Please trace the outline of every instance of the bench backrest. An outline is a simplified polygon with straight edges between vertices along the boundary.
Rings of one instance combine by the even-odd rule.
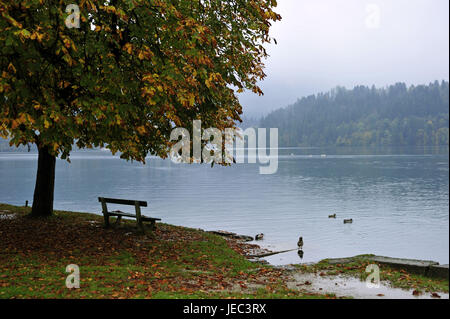
[[[137,202],[141,207],[147,207],[147,202],[145,201],[140,201],[130,200],[120,199],[108,198],[100,197],[99,196],[98,201],[102,203],[107,203],[124,205],[128,205],[135,206]]]

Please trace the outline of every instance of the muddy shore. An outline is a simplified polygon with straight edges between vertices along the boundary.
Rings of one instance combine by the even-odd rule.
[[[397,270],[408,279],[409,273],[419,276],[419,284],[422,277],[438,278],[448,283],[448,265],[439,265],[437,262],[394,258],[370,255],[365,255],[346,258],[330,259],[316,263],[304,264],[296,264],[274,267],[282,271],[289,288],[305,290],[312,293],[323,293],[334,294],[338,297],[346,297],[364,299],[449,299],[448,290],[437,287],[417,284],[411,281],[411,287],[398,287],[397,282],[381,278],[378,286],[368,285],[366,280],[354,273],[347,273],[341,269],[352,268],[347,265],[358,263],[362,266],[370,262],[387,268],[390,273]],[[230,247],[255,263],[269,264],[263,257],[286,252],[285,251],[277,252],[262,248],[257,244],[250,241],[248,236],[221,231],[216,231],[215,234],[220,235],[226,239]],[[325,269],[314,266],[328,264]]]

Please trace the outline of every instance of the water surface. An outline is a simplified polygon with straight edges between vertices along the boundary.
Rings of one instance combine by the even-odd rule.
[[[177,164],[153,158],[145,165],[124,161],[105,152],[73,153],[71,165],[64,161],[57,161],[55,200],[55,209],[100,213],[101,209],[97,196],[145,200],[149,201],[149,207],[143,210],[146,215],[162,218],[163,222],[209,230],[221,229],[249,235],[264,233],[266,238],[260,244],[275,250],[295,248],[299,235],[304,238],[304,255],[301,261],[296,252],[277,255],[267,259],[275,264],[310,262],[330,257],[343,257],[366,253],[398,257],[436,260],[441,263],[449,263],[449,163],[448,150],[422,149],[331,149],[297,148],[280,150],[279,169],[275,175],[259,175],[259,165],[241,164],[228,167]],[[0,153],[0,202],[21,205],[32,198],[36,172],[36,154],[22,153]],[[353,218],[354,224],[343,224],[343,218]],[[327,215],[337,213],[337,219],[329,219]]]

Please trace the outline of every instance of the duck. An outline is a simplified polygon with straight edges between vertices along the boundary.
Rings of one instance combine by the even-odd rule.
[[[344,219],[344,224],[348,224],[353,223],[353,219]]]
[[[262,232],[261,234],[257,234],[255,237],[255,240],[262,240],[264,236],[264,235]]]
[[[335,214],[329,215],[328,218],[336,218],[336,212]]]
[[[303,245],[303,239],[304,238],[300,237],[297,244],[300,250],[302,249]]]
[[[299,249],[298,252],[298,256],[301,258],[299,259],[303,259],[304,254],[303,250]]]

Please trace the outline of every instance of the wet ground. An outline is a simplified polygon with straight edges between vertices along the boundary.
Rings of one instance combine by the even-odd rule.
[[[425,292],[418,294],[414,294],[414,289],[407,290],[405,289],[392,287],[389,282],[381,282],[378,287],[369,287],[365,281],[362,281],[358,278],[350,276],[336,275],[327,275],[321,276],[317,274],[301,272],[294,265],[278,266],[278,268],[283,270],[287,276],[287,286],[291,289],[314,293],[325,294],[334,294],[338,297],[351,297],[357,299],[449,299],[449,294],[440,292],[436,294]],[[248,257],[253,256],[250,260],[271,264],[274,259],[283,254],[283,252],[263,258],[254,258],[254,256],[264,256],[274,252],[256,245],[255,242],[247,243],[237,240],[229,241],[237,245],[242,249],[242,253]],[[289,252],[296,254],[298,252]]]
[[[346,276],[322,276],[314,274],[302,273],[293,270],[290,277],[292,281],[287,283],[288,287],[292,289],[304,290],[315,293],[328,293],[334,294],[338,297],[352,297],[356,299],[431,299],[440,298],[436,296],[434,297],[429,293],[424,293],[417,296],[413,295],[413,290],[406,290],[398,288],[393,288],[387,283],[382,281],[379,287],[369,288],[366,282],[354,277]],[[449,294],[441,293],[437,294],[443,299],[449,299]]]

